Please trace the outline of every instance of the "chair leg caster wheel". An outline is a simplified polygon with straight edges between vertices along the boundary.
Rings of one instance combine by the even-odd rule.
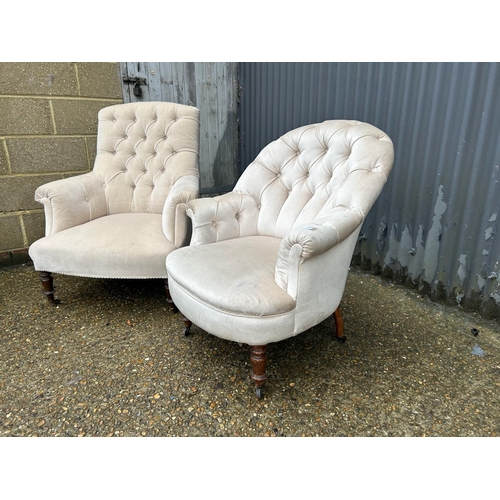
[[[338,337],[338,341],[342,343],[345,343],[347,339],[347,337],[345,336],[341,336],[343,337]]]
[[[258,399],[261,399],[263,395],[263,389],[261,388],[256,388],[256,395]]]
[[[190,331],[191,327],[186,327],[184,331],[184,336],[188,336],[190,335]]]

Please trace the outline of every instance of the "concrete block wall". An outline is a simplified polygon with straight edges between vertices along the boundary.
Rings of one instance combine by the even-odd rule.
[[[46,182],[87,172],[92,169],[96,151],[97,113],[101,108],[123,102],[119,63],[63,62],[0,62],[0,267],[29,261],[28,248],[30,244],[44,235],[44,218],[43,207],[34,200],[35,189]]]

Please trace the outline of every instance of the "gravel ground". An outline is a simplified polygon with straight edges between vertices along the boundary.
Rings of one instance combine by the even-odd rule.
[[[347,343],[335,341],[332,318],[302,334],[268,347],[268,378],[262,399],[257,400],[250,377],[249,348],[214,337],[193,325],[190,336],[184,337],[181,316],[168,311],[161,281],[90,279],[55,275],[56,293],[62,304],[53,307],[45,300],[37,274],[28,264],[0,269],[1,308],[0,357],[0,436],[333,436],[497,436],[500,432],[500,325],[462,311],[430,302],[413,291],[352,268],[342,304]],[[476,337],[472,333],[473,327],[480,331]]]

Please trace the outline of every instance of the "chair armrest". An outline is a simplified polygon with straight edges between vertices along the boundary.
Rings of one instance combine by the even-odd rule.
[[[191,201],[188,205],[187,213],[192,221],[193,231],[191,245],[205,244],[229,239],[257,234],[257,220],[260,209],[257,203],[251,196],[233,191],[214,198],[201,198]]]
[[[275,281],[283,290],[287,291],[291,269],[296,271],[296,267],[312,257],[320,255],[329,250],[344,240],[360,227],[364,217],[360,212],[342,207],[336,207],[323,214],[312,223],[299,225],[292,229],[282,240],[279,251],[275,271]]]
[[[165,237],[177,248],[187,244],[189,224],[189,220],[186,213],[188,201],[196,199],[199,194],[199,180],[197,176],[193,175],[184,175],[176,181],[168,193],[162,213],[162,226]]]
[[[46,236],[106,215],[107,207],[103,182],[93,171],[89,173],[75,176],[50,182],[38,187],[35,192],[35,200],[44,206],[46,224],[45,229]]]

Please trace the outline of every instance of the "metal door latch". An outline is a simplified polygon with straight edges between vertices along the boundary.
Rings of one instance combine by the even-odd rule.
[[[133,92],[134,96],[138,96],[136,97],[142,96],[142,92],[141,85],[147,85],[147,82],[145,78],[135,77],[123,77],[123,82],[126,83],[133,83]]]

